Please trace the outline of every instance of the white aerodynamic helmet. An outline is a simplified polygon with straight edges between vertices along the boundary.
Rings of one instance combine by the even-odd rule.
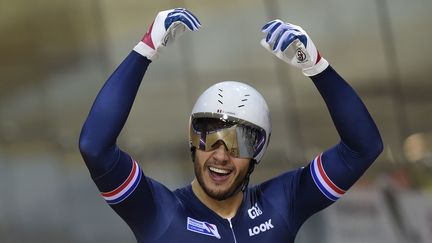
[[[240,82],[232,81],[225,81],[213,85],[203,92],[196,102],[192,110],[190,121],[190,144],[191,148],[196,148],[207,151],[211,150],[218,141],[222,141],[230,153],[236,157],[249,158],[253,159],[259,164],[267,148],[271,133],[271,128],[269,110],[266,102],[261,94],[251,86]]]

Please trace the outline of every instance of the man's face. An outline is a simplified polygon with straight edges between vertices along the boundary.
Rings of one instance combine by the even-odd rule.
[[[230,155],[223,143],[220,143],[215,146],[215,149],[207,152],[198,149],[196,150],[194,166],[195,174],[200,186],[206,193],[210,197],[217,200],[223,200],[230,197],[239,191],[243,184],[245,177],[246,177],[251,159],[240,158],[236,158]]]

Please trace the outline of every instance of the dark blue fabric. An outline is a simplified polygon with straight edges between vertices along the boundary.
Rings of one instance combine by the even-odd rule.
[[[360,98],[349,84],[330,66],[320,74],[311,77],[314,83],[325,102],[327,106],[335,126],[339,134],[341,141],[333,147],[323,152],[322,161],[324,169],[329,178],[339,187],[344,190],[348,190],[363,174],[368,167],[372,164],[382,151],[383,145],[378,129]],[[321,193],[313,180],[310,170],[309,165],[302,171],[297,195],[296,196],[298,204],[297,211],[297,218],[301,223],[316,212],[330,205],[332,202]]]
[[[356,153],[360,156],[367,158],[376,158],[378,154],[382,151],[382,142],[377,128],[375,124],[362,101],[349,84],[330,66],[320,74],[312,77],[311,78],[324,100],[329,110],[331,116],[342,141],[351,152]]]
[[[126,121],[135,98],[140,84],[149,64],[151,61],[137,53],[132,51],[108,79],[99,93],[83,126],[80,137],[79,145],[81,153],[93,178],[96,178],[108,172],[120,158],[120,151],[116,144],[116,140],[122,129]]]
[[[311,175],[310,164],[305,167],[287,172],[260,184],[247,189],[244,194],[244,199],[235,217],[231,219],[232,229],[228,220],[222,218],[205,206],[194,194],[190,185],[172,192],[159,182],[151,179],[143,174],[136,189],[124,200],[119,203],[110,205],[131,228],[139,242],[177,242],[181,240],[191,243],[198,242],[293,242],[302,223],[313,214],[335,202],[321,192]],[[142,79],[150,61],[133,51],[122,63],[104,85],[97,97],[82,130],[80,140],[80,150],[94,181],[101,192],[110,192],[122,185],[131,173],[132,167],[132,158],[117,147],[116,140],[126,121]],[[352,186],[382,151],[382,143],[378,130],[363,103],[354,91],[330,66],[324,72],[311,78],[325,101],[341,139],[340,143],[325,151],[322,156],[322,165],[329,178],[339,187],[346,191]],[[195,227],[201,234],[188,229],[189,221],[202,222],[203,228]],[[215,231],[209,235],[202,232],[210,232],[210,228]]]
[[[360,98],[348,83],[330,66],[320,74],[312,77],[314,83],[324,100],[327,106],[333,121],[341,139],[340,143],[331,149],[334,153],[328,153],[323,155],[323,161],[331,161],[335,160],[344,162],[344,166],[346,170],[359,176],[367,169],[383,150],[383,144],[378,130],[374,122]],[[335,182],[343,188],[347,189],[352,185],[353,181],[346,181]]]

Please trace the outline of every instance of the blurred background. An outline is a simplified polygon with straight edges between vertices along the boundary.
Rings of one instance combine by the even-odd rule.
[[[252,183],[257,183],[288,170],[306,165],[314,156],[338,142],[338,137],[324,104],[311,81],[270,54],[258,44],[262,36],[260,29],[267,21],[278,18],[300,25],[307,30],[322,54],[352,85],[364,99],[383,136],[386,149],[364,176],[343,198],[328,209],[312,217],[301,230],[296,242],[393,242],[432,243],[432,89],[431,76],[432,0],[300,1],[265,0],[211,1],[174,0],[140,1],[135,0],[15,1],[0,0],[0,242],[135,242],[133,235],[126,225],[104,202],[90,178],[78,151],[78,138],[82,124],[98,91],[109,76],[142,36],[158,11],[181,6],[188,8],[199,17],[203,25],[202,31],[186,35],[163,52],[160,58],[151,65],[144,79],[131,114],[118,143],[139,161],[147,175],[160,181],[172,189],[191,183],[193,172],[187,140],[189,114],[196,97],[211,84],[224,80],[238,80],[253,85],[266,97],[271,111],[273,130],[270,148],[252,176]]]

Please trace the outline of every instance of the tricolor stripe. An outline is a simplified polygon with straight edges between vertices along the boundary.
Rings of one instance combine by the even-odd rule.
[[[313,179],[315,183],[321,192],[328,198],[333,201],[335,201],[339,199],[345,192],[346,191],[342,189],[333,183],[326,173],[323,167],[321,159],[322,155],[321,153],[320,155],[315,158],[312,162],[310,168]]]
[[[102,197],[105,199],[108,204],[116,204],[121,202],[126,199],[129,195],[131,195],[138,185],[141,179],[142,175],[141,170],[138,164],[135,160],[132,160],[132,167],[131,171],[129,175],[126,179],[120,186],[113,190],[109,192],[105,192],[101,193]]]

